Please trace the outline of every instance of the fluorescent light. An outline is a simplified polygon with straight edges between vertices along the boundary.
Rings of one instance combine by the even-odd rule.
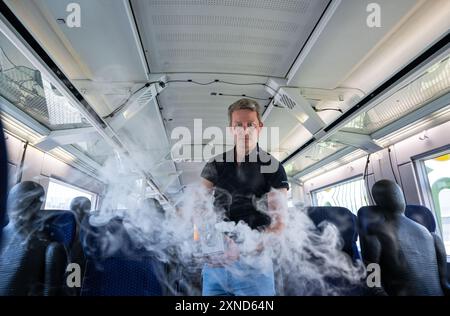
[[[77,159],[73,155],[58,147],[53,149],[49,152],[62,160],[66,162],[70,162],[71,163],[75,161]]]
[[[431,100],[443,95],[450,90],[450,57],[446,56],[445,58],[440,60],[431,66],[413,81],[404,86],[387,98],[370,109],[358,115],[344,126],[344,130],[352,131],[367,134],[371,134],[398,119],[416,110],[426,104]]]
[[[438,125],[450,120],[450,104],[444,108],[428,116],[417,121],[413,124],[404,127],[381,138],[376,140],[381,146],[386,147],[390,145],[398,142],[422,131]]]
[[[418,136],[425,130],[438,125],[450,121],[450,105],[442,109],[425,118],[423,118],[410,125],[396,131],[386,136],[376,140],[381,146],[385,148],[391,145],[399,142],[407,138],[415,135]],[[342,166],[358,159],[368,154],[359,149],[337,160],[299,178],[304,182],[323,174],[338,167]]]
[[[343,157],[324,166],[305,175],[300,178],[302,182],[305,182],[313,178],[335,169],[358,159],[366,155],[367,155],[367,153],[360,149],[358,149],[344,156]]]
[[[19,122],[9,115],[3,112],[0,115],[4,129],[11,134],[16,137],[24,140],[29,142],[33,144],[46,135],[40,134],[29,128],[25,125]]]
[[[326,158],[331,155],[347,147],[348,146],[332,141],[326,140],[317,143],[313,145],[292,160],[290,164],[290,171],[296,174],[300,172],[313,165],[321,160]]]

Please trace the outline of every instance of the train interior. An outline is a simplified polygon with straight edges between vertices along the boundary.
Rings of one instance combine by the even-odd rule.
[[[216,0],[0,0],[0,115],[5,145],[1,155],[7,163],[7,183],[1,186],[8,194],[6,206],[1,205],[0,276],[0,295],[146,296],[159,295],[202,295],[202,257],[198,255],[198,242],[205,234],[194,224],[198,209],[211,202],[198,191],[203,167],[211,158],[234,147],[233,137],[228,137],[228,106],[242,97],[259,102],[265,134],[259,145],[281,163],[288,178],[286,233],[274,241],[275,283],[277,295],[414,295],[450,295],[450,75],[450,1],[446,0]],[[394,202],[384,200],[390,193],[403,197],[401,219],[386,211]],[[370,262],[381,265],[381,286],[374,290],[369,284]],[[249,241],[253,233],[240,226]],[[323,224],[329,221],[335,230]]]

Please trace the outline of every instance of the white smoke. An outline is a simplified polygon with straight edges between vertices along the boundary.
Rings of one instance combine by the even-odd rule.
[[[258,263],[262,272],[269,261],[274,261],[279,295],[342,295],[342,288],[358,284],[366,274],[362,263],[354,263],[348,255],[341,251],[343,243],[338,230],[334,225],[324,223],[318,230],[303,208],[288,208],[285,195],[275,192],[270,195],[277,208],[269,211],[264,204],[257,200],[258,209],[270,215],[274,221],[280,221],[284,224],[281,233],[255,231],[243,222],[236,223],[224,221],[224,213],[216,211],[212,194],[198,183],[189,185],[172,207],[166,207],[164,216],[156,209],[143,204],[138,183],[141,176],[134,170],[134,165],[126,166],[115,159],[107,162],[102,174],[107,176],[108,185],[100,211],[90,217],[90,224],[94,226],[106,224],[113,217],[120,217],[133,246],[145,251],[157,260],[170,266],[169,272],[164,271],[159,274],[162,283],[170,289],[169,293],[176,294],[180,287],[180,282],[184,282],[184,294],[200,294],[200,272],[203,265],[208,262],[219,263],[222,257],[219,253],[228,247],[230,238],[239,251],[241,261],[254,265]],[[121,237],[108,236],[99,239],[110,252],[130,245],[123,242]],[[238,274],[239,270],[230,272]]]

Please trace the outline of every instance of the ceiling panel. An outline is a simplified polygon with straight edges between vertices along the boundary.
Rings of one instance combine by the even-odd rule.
[[[361,61],[374,51],[373,49],[388,35],[417,4],[421,2],[420,0],[398,0],[394,1],[388,0],[342,0],[333,15],[299,68],[289,79],[288,85],[329,89],[337,88],[345,77],[349,75],[354,68],[358,66]],[[381,27],[368,27],[367,20],[370,13],[367,8],[370,3],[379,4],[381,12]]]
[[[199,72],[265,75],[284,77],[328,4],[329,0],[297,0],[285,1],[263,0],[182,0],[151,0],[147,1],[131,0],[132,7],[136,17],[151,72]]]
[[[57,22],[58,18],[66,21],[69,14],[66,10],[68,4],[75,2],[70,0],[35,0],[35,3],[72,55],[76,57],[77,61],[86,66],[89,72],[89,79],[103,81],[138,81],[146,79],[146,72],[139,58],[138,48],[133,35],[131,25],[124,6],[124,1],[118,0],[79,0],[74,3],[79,4],[81,16],[80,27],[68,27],[66,23]]]

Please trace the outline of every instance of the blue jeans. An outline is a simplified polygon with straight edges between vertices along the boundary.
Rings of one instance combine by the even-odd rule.
[[[202,295],[205,296],[264,296],[274,296],[275,294],[274,274],[273,269],[272,262],[266,265],[263,270],[250,264],[241,261],[237,261],[229,266],[223,267],[212,267],[207,264],[203,267],[202,274]]]

